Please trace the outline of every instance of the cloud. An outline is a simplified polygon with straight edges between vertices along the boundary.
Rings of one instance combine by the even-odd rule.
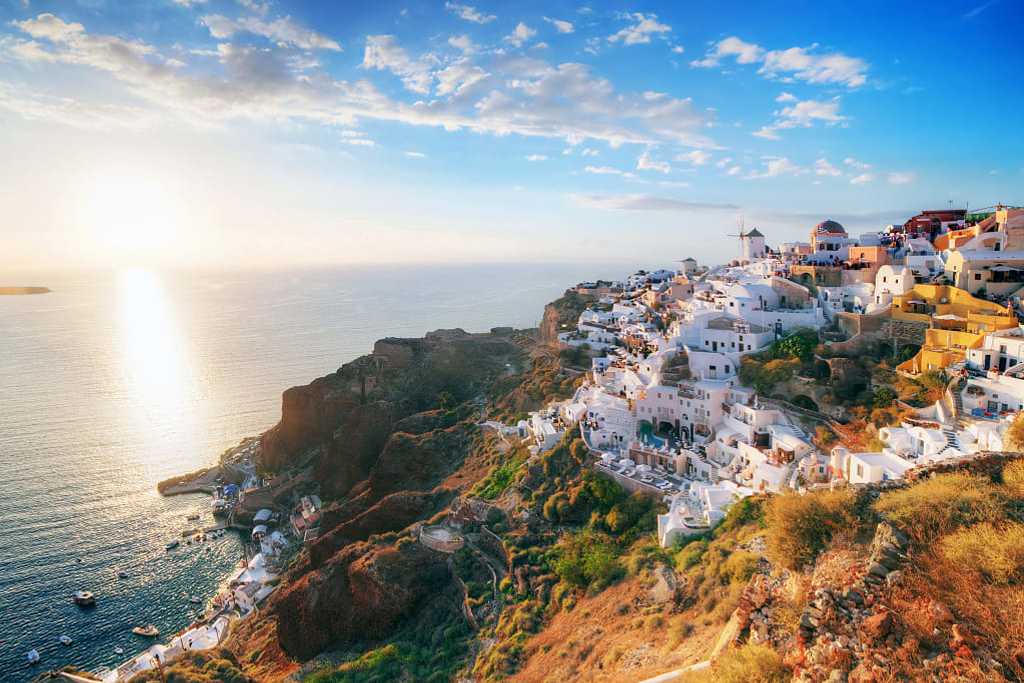
[[[568,21],[551,18],[544,16],[543,19],[554,26],[557,32],[563,34],[570,34],[574,32],[574,24]]]
[[[671,52],[672,52],[676,54],[681,54],[685,51],[683,46],[679,45],[673,45],[671,48]]]
[[[404,151],[404,155],[409,158],[420,159],[426,158],[427,155],[424,153],[416,151]]]
[[[742,167],[735,165],[728,168],[725,175],[732,176],[738,176],[742,171]]]
[[[910,184],[916,179],[916,175],[911,172],[890,172],[887,176],[887,183],[894,185],[899,185]]]
[[[796,97],[790,93],[786,92],[782,92],[780,95],[775,98],[775,101],[780,103],[787,102],[793,102],[798,101]]]
[[[271,3],[269,1],[251,0],[236,0],[239,5],[251,11],[261,15],[265,15],[269,12]],[[207,0],[201,0],[204,2]]]
[[[872,182],[874,179],[874,175],[870,173],[864,173],[851,178],[850,183],[856,185],[868,183]]]
[[[865,170],[871,168],[871,164],[865,163],[858,160],[852,157],[846,157],[843,161],[844,164],[858,170]]]
[[[480,12],[474,7],[450,2],[446,2],[444,7],[464,20],[475,23],[484,24],[494,21],[497,17],[494,15],[486,15]]]
[[[581,156],[586,157],[595,157],[600,154],[598,150],[590,148],[585,148],[580,152]]]
[[[268,21],[257,17],[243,17],[235,20],[219,15],[208,15],[201,18],[200,22],[206,26],[214,38],[227,39],[243,32],[264,37],[280,45],[286,45],[308,50],[320,49],[340,52],[341,47],[336,41],[308,28],[302,26],[287,16]]]
[[[692,61],[690,66],[705,68],[715,67],[720,65],[722,58],[735,57],[737,64],[747,64],[759,62],[764,52],[763,48],[755,44],[748,43],[735,36],[731,36],[716,43],[707,53],[703,59]]]
[[[706,164],[711,158],[711,153],[703,150],[694,150],[685,154],[680,154],[674,158],[678,161],[685,161],[690,163],[695,166],[700,166]]]
[[[751,133],[751,135],[765,139],[772,140],[777,140],[781,139],[773,126],[764,126],[763,127]]]
[[[604,195],[570,194],[569,198],[577,207],[610,211],[650,211],[687,212],[707,210],[714,210],[731,211],[739,209],[738,205],[727,203],[714,203],[690,201],[654,196],[646,194]]]
[[[814,171],[817,176],[831,176],[833,177],[842,175],[842,171],[830,164],[826,158],[819,158],[814,165]]]
[[[758,45],[746,42],[735,36],[731,36],[716,43],[710,48],[703,59],[692,61],[690,66],[707,68],[719,66],[724,58],[734,58],[737,64],[762,64],[757,73],[771,79],[796,80],[817,84],[841,84],[853,89],[865,84],[868,65],[864,60],[835,52],[822,54],[812,52],[818,48],[816,43],[808,47],[796,47],[780,50],[768,50]]]
[[[631,13],[624,16],[633,23],[607,38],[609,42],[621,42],[625,45],[647,44],[651,42],[651,36],[671,32],[671,27],[665,24],[659,23],[655,14]]]
[[[375,69],[389,71],[400,77],[405,87],[414,92],[425,94],[429,92],[434,78],[432,71],[433,64],[426,60],[412,60],[392,35],[369,35],[366,39],[363,61],[360,66],[365,69]]]
[[[605,166],[596,166],[588,165],[583,169],[587,173],[598,175],[615,175],[625,177],[633,177],[634,174],[613,167]]]
[[[752,172],[745,177],[748,179],[756,179],[780,177],[787,175],[801,175],[807,172],[804,168],[799,166],[786,157],[767,156],[762,158],[763,170],[759,172]]]
[[[29,121],[63,125],[90,131],[118,129],[144,129],[156,122],[152,113],[138,107],[109,104],[97,104],[82,102],[71,97],[52,96],[40,93],[36,88],[27,88],[20,90],[12,85],[0,82],[0,111],[9,112]]]
[[[671,166],[666,162],[651,159],[647,150],[645,150],[637,160],[636,169],[639,170],[650,170],[668,174],[671,170]]]
[[[451,36],[447,42],[452,47],[460,50],[467,55],[475,53],[478,49],[476,45],[469,36],[464,34],[459,36]]]
[[[117,94],[143,101],[149,115],[186,121],[202,128],[236,120],[316,122],[331,126],[348,126],[365,119],[488,134],[564,140],[573,145],[599,140],[614,148],[624,144],[673,145],[710,149],[718,147],[707,134],[710,115],[687,98],[676,98],[663,93],[618,91],[608,80],[595,75],[588,65],[576,63],[553,64],[541,59],[516,55],[490,55],[487,71],[492,76],[476,82],[471,88],[481,96],[463,97],[468,78],[450,80],[450,92],[429,99],[422,96],[439,82],[437,74],[454,65],[428,55],[415,58],[406,53],[391,36],[369,38],[363,61],[367,71],[377,69],[395,70],[416,96],[413,102],[383,93],[366,77],[350,80],[336,79],[316,65],[300,72],[293,49],[280,46],[239,46],[226,41],[203,53],[218,60],[223,68],[215,72],[186,70],[171,67],[153,46],[141,41],[87,32],[81,24],[65,22],[45,13],[15,25],[27,38],[0,38],[0,58],[20,63],[55,63],[89,67],[109,77],[101,95],[107,99]],[[472,61],[457,62],[466,76],[479,75]]]
[[[996,4],[997,0],[988,0],[988,1],[974,7],[963,15],[963,19],[969,20],[973,19],[979,15],[992,5]]]
[[[174,4],[187,8],[191,8],[198,5],[204,4],[209,0],[173,0]],[[22,3],[27,7],[28,2]]]
[[[690,183],[685,181],[662,180],[657,183],[662,186],[671,187],[683,188],[690,187]]]
[[[475,86],[483,81],[490,75],[478,66],[471,64],[466,58],[455,62],[434,74],[438,84],[436,91],[438,95],[444,95],[453,94],[457,96],[463,96],[470,92]]]
[[[524,22],[519,22],[516,26],[512,33],[505,37],[504,40],[515,47],[521,47],[527,41],[536,35],[536,31],[528,26]]]
[[[532,162],[539,162],[548,160],[548,156],[541,154],[530,154],[525,157],[526,160]]]

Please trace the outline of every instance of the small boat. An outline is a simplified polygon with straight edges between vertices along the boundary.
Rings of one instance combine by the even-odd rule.
[[[27,654],[27,660],[30,665],[36,664],[40,661],[41,657],[36,649],[31,649]]]
[[[195,521],[200,519],[202,515],[198,514],[192,514],[187,517],[188,522],[189,521]]]
[[[152,623],[145,626],[139,626],[132,628],[132,633],[140,636],[149,637],[155,637],[160,634],[159,630]]]
[[[194,604],[201,604],[202,601],[199,597],[195,596],[191,596],[188,601]]]
[[[119,570],[117,573],[117,577],[123,579],[128,578],[129,576],[128,572],[125,570]]]
[[[114,650],[115,654],[122,655],[125,653],[124,648],[118,646],[114,648]]]
[[[180,541],[175,539],[165,544],[165,549],[169,551],[175,549],[180,545]]]
[[[70,646],[73,642],[73,641],[69,636],[65,635],[60,635],[59,640],[62,644],[66,646]]]
[[[95,597],[90,591],[77,591],[72,597],[72,601],[77,605],[83,607],[90,607],[95,605]]]

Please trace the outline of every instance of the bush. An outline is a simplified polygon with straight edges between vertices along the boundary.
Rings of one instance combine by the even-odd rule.
[[[816,441],[823,446],[828,446],[836,442],[838,439],[834,432],[829,428],[823,425],[816,426],[815,433]]]
[[[722,569],[722,577],[732,583],[737,584],[741,583],[746,584],[756,572],[759,566],[760,560],[758,555],[750,552],[742,551],[736,551],[731,554],[725,562]]]
[[[709,545],[708,541],[704,539],[692,541],[683,547],[680,551],[676,553],[674,560],[678,570],[683,571],[690,569],[700,563],[708,549]]]
[[[964,473],[949,473],[936,476],[916,484],[909,488],[885,493],[874,503],[874,509],[881,515],[905,529],[913,539],[921,543],[926,543],[960,527],[983,522],[999,522],[1005,517],[1004,501],[997,487],[986,478]]]
[[[857,521],[854,514],[855,497],[850,491],[831,491],[805,494],[789,493],[776,496],[768,501],[766,513],[768,548],[769,554],[773,561],[791,569],[797,569],[814,561],[819,553],[824,550],[835,535],[841,531],[856,529]]]
[[[591,530],[580,532],[566,535],[555,549],[551,565],[556,574],[566,583],[582,588],[588,587],[601,590],[623,576],[623,568],[618,559],[618,550],[614,543],[604,535]]]
[[[896,391],[886,386],[876,386],[873,391],[872,400],[872,407],[877,409],[890,407],[897,397]]]
[[[782,683],[789,680],[791,674],[783,664],[781,656],[773,649],[765,645],[748,643],[734,650],[728,650],[719,657],[710,668],[701,671],[688,673],[680,679],[682,683]]]
[[[1024,451],[1024,412],[1020,412],[1016,417],[1008,429],[1004,438],[1005,449],[1011,451]]]
[[[1024,580],[1024,524],[1010,523],[1000,527],[989,523],[982,523],[957,531],[942,539],[940,546],[945,558],[959,566],[960,571],[978,570],[994,583],[1003,584],[1015,583]]]
[[[1024,499],[1024,459],[1017,460],[1005,466],[1002,474],[1003,482],[1010,496],[1019,499]],[[1014,424],[1020,421],[1017,419]]]

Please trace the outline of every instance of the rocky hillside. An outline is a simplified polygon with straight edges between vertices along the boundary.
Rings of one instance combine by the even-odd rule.
[[[630,495],[590,470],[588,449],[571,433],[551,452],[532,457],[522,445],[482,425],[488,419],[511,421],[549,400],[570,394],[580,377],[547,344],[582,302],[572,293],[547,308],[540,336],[500,329],[483,336],[444,330],[419,339],[382,339],[370,354],[326,377],[285,392],[281,422],[262,437],[261,469],[278,477],[282,504],[307,490],[319,490],[326,504],[321,535],[294,560],[277,591],[257,616],[238,625],[219,655],[179,663],[177,681],[208,681],[215,666],[241,681],[637,681],[671,672],[681,681],[760,681],[1020,680],[1024,665],[1024,465],[1013,456],[989,456],[923,474],[906,484],[857,490],[745,499],[713,530],[673,549],[658,548],[653,532],[660,503]],[[445,548],[433,541],[432,529],[447,529],[459,543]]]

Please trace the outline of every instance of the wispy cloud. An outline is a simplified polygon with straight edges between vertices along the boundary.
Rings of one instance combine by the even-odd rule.
[[[708,210],[723,211],[740,209],[738,205],[727,203],[715,203],[695,201],[689,201],[643,194],[612,195],[572,194],[568,197],[577,206],[584,208],[597,209],[609,211],[652,211],[685,212]]]
[[[527,41],[536,35],[536,30],[531,28],[523,22],[519,22],[511,34],[507,35],[503,40],[516,47],[521,47]]]
[[[989,0],[973,8],[964,14],[963,18],[967,20],[972,20],[994,4],[999,0]]]
[[[691,61],[691,67],[708,68],[720,66],[724,59],[731,58],[738,64],[761,64],[758,73],[768,78],[790,81],[801,81],[817,84],[837,84],[855,88],[866,84],[868,66],[865,60],[836,52],[826,53],[817,53],[818,44],[813,44],[807,47],[795,47],[779,50],[768,50],[756,44],[746,42],[734,35],[715,43],[702,59]]]
[[[574,32],[574,25],[571,21],[557,19],[544,16],[543,20],[553,25],[558,33],[566,34],[570,34]]]
[[[446,2],[444,7],[464,20],[475,23],[482,24],[487,24],[498,18],[494,15],[488,15],[478,11],[475,7],[467,5],[450,2]]]
[[[624,18],[633,23],[607,38],[610,43],[621,42],[625,45],[649,44],[653,35],[668,34],[671,30],[671,26],[659,22],[655,14],[638,13],[624,14]]]

